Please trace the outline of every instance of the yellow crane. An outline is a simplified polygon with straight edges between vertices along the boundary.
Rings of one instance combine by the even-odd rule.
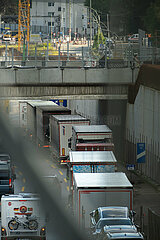
[[[29,50],[29,45],[30,29],[30,0],[19,0],[18,13],[18,50],[20,51],[22,43],[24,43],[23,42],[25,38],[28,44],[28,48]]]

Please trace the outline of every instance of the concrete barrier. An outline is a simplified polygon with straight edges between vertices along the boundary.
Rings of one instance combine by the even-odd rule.
[[[14,70],[16,71],[16,80],[15,78],[16,84],[39,84],[40,82],[40,70],[36,69],[18,69]]]
[[[85,70],[83,69],[73,69],[65,68],[63,71],[63,83],[74,83],[72,84],[81,83],[85,83]]]
[[[1,85],[8,84],[15,84],[15,70],[13,69],[0,69],[0,83]]]
[[[52,68],[50,69],[41,69],[40,72],[40,83],[49,83],[53,84],[62,83],[62,70],[57,68]]]

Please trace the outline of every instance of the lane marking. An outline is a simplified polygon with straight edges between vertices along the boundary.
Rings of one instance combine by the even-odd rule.
[[[52,164],[51,167],[53,168],[57,168]]]
[[[58,172],[62,175],[64,174],[60,171]]]
[[[23,183],[26,183],[26,179],[24,177],[23,179]]]
[[[19,171],[18,174],[22,176],[23,175],[22,172]]]
[[[69,186],[67,186],[67,191],[69,191]]]
[[[64,177],[64,181],[67,183],[66,177],[65,179]]]
[[[24,191],[24,185],[21,190],[23,193]]]

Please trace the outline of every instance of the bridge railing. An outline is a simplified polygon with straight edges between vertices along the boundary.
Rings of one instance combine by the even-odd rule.
[[[92,48],[86,47],[79,47],[75,49],[70,49],[69,46],[60,46],[57,48],[49,48],[48,44],[44,48],[40,48],[36,44],[29,52],[27,48],[24,52],[19,52],[16,48],[7,44],[6,43],[6,47],[0,49],[0,67],[6,67],[10,65],[34,66],[49,67],[81,67],[104,68],[125,68],[129,67],[132,68],[139,67],[143,63],[152,63],[152,64],[160,62],[160,48],[146,47],[142,48],[140,51],[138,45],[128,45],[122,48],[121,46],[115,44],[115,46],[109,49],[110,48],[99,49],[98,51]]]

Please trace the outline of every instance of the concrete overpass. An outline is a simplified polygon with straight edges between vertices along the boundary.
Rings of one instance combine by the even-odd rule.
[[[134,83],[137,76],[137,70],[133,70],[129,68],[106,69],[100,68],[73,68],[31,67],[12,67],[8,68],[0,68],[0,98],[3,99],[36,98],[42,99],[49,98],[56,98],[58,97],[68,99],[127,99],[128,95],[128,86],[133,83]]]

